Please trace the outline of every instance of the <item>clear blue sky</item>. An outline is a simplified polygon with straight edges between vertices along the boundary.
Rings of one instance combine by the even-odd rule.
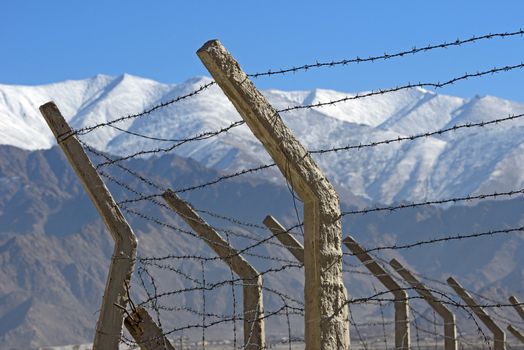
[[[112,75],[128,73],[170,83],[178,83],[197,75],[207,75],[194,52],[208,39],[219,38],[248,72],[279,68],[326,60],[368,56],[493,32],[515,31],[524,26],[524,1],[468,1],[464,0],[414,1],[292,1],[288,0],[268,1],[150,1],[126,0],[114,1],[31,0],[27,1],[3,1],[0,13],[0,34],[1,46],[0,83],[29,85],[90,77],[100,73]],[[254,82],[261,88],[297,89],[328,88],[350,92],[389,87],[409,82],[428,81],[444,81],[454,76],[494,67],[521,63],[524,59],[524,37],[500,39],[383,62],[300,73],[282,78],[261,78]],[[439,92],[467,97],[489,94],[524,102],[524,70],[456,84]]]

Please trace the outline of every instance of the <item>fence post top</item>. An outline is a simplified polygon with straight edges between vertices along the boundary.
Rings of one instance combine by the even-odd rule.
[[[44,110],[42,109],[53,108],[51,107],[57,108],[56,103],[53,101],[49,101],[49,102],[42,104],[39,108],[40,111]]]
[[[356,243],[356,241],[351,235],[347,235],[343,240],[343,243],[346,244],[351,244]]]
[[[218,39],[211,39],[207,41],[206,41],[203,46],[199,49],[197,50],[197,54],[201,52],[207,51],[209,48],[214,47],[224,47]]]
[[[461,287],[460,286],[460,285],[454,278],[450,276],[446,281],[447,281],[448,285],[452,286],[453,285]]]
[[[162,198],[166,199],[168,198],[171,200],[173,200],[179,203],[182,202],[188,204],[190,207],[189,203],[188,203],[183,200],[172,190],[168,188],[162,194]]]
[[[40,112],[47,123],[51,131],[55,137],[57,143],[60,144],[73,134],[71,128],[63,116],[60,110],[54,101],[50,101],[38,107]]]
[[[268,215],[264,218],[263,222],[265,225],[266,223],[266,225],[271,223],[271,221],[277,221],[272,215]]]
[[[509,298],[509,302],[513,304],[519,304],[519,303],[518,299],[514,296],[510,296]]]
[[[166,189],[162,195],[163,197],[168,196],[173,196],[175,194],[173,190],[172,192],[172,190],[168,188],[169,189]]]
[[[390,260],[390,265],[396,269],[403,269],[404,271],[404,267],[403,266],[399,261],[394,258]]]
[[[172,190],[168,188],[164,192],[161,196],[166,200],[170,200],[175,202],[178,204],[183,203],[187,204],[191,207],[189,204],[184,201]]]

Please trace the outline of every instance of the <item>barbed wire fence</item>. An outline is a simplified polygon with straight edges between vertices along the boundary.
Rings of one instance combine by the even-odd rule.
[[[129,291],[132,304],[150,310],[158,326],[175,347],[182,349],[239,348],[277,347],[290,349],[303,346],[305,303],[302,291],[304,287],[304,263],[288,253],[297,247],[282,243],[277,236],[289,234],[302,244],[304,240],[303,221],[298,208],[304,206],[290,184],[283,181],[290,201],[286,221],[290,226],[276,235],[257,221],[197,206],[191,199],[216,197],[218,186],[238,186],[238,181],[230,185],[234,179],[256,179],[257,174],[276,167],[276,163],[266,163],[233,171],[216,173],[215,177],[178,180],[176,173],[171,176],[147,173],[145,163],[174,152],[183,145],[226,136],[247,124],[242,120],[235,121],[214,130],[203,130],[193,135],[169,138],[130,130],[118,124],[142,118],[154,118],[157,111],[178,106],[197,97],[203,98],[218,84],[212,81],[189,92],[139,112],[78,129],[58,137],[59,143],[75,136],[89,153],[97,171],[117,196],[117,204],[135,226],[140,237],[139,255],[136,260],[137,267]],[[383,242],[365,245],[364,251],[408,294],[411,347],[423,349],[443,348],[446,339],[442,329],[445,325],[431,309],[417,291],[389,267],[389,257],[402,257],[403,251],[453,244],[459,241],[517,236],[523,237],[524,227],[521,223],[513,227],[499,227],[487,229],[472,228],[468,231],[427,233],[427,239],[417,239],[406,242]],[[352,347],[366,349],[395,349],[394,335],[397,324],[393,305],[400,300],[391,296],[392,290],[378,287],[374,279],[377,275],[368,271],[352,252],[344,251],[343,256],[343,270],[349,295],[342,305],[350,310],[347,321],[350,329]],[[498,348],[493,337],[478,320],[473,309],[441,280],[444,276],[429,276],[413,272],[434,297],[434,301],[450,308],[457,317],[456,348]],[[391,138],[308,150],[303,158],[343,152],[355,152],[443,136],[464,137],[458,132],[481,132],[521,121],[524,114],[515,113],[510,115],[493,115],[491,119],[458,124],[434,130]],[[389,60],[493,40],[523,37],[524,30],[483,35],[375,56],[327,61],[249,74],[250,78],[291,75],[312,70]],[[438,89],[467,80],[487,78],[492,75],[510,73],[524,68],[523,62],[505,65],[448,78],[442,81],[410,83],[347,96],[329,101],[295,105],[276,110],[277,114],[289,114],[291,118],[301,118],[294,113],[421,87]],[[343,210],[337,220],[430,207],[462,203],[476,203],[486,200],[522,198],[524,188],[515,188],[511,190]],[[84,137],[105,128],[111,128],[134,137],[158,142],[157,146],[126,154],[112,155],[96,149]],[[478,291],[467,290],[498,324],[524,329],[524,322],[511,312],[514,305]],[[172,208],[165,200],[165,192],[171,190],[200,220],[222,240],[217,241],[199,233],[191,226],[197,219]],[[246,295],[243,289],[256,285],[255,279],[262,281],[260,312],[253,314],[253,309],[246,309]],[[254,276],[241,276],[229,262],[242,258],[253,268]],[[121,341],[131,347],[141,345],[124,332]],[[509,338],[503,345],[513,349],[523,345]],[[265,325],[265,331],[256,330],[254,324]],[[228,252],[217,255],[214,247]],[[341,310],[333,310],[333,318]]]

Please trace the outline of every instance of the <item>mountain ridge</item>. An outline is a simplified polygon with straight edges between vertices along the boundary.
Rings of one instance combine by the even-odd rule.
[[[314,155],[315,159],[338,188],[377,203],[390,203],[403,200],[416,201],[474,194],[483,191],[505,191],[510,188],[524,187],[524,177],[515,165],[515,161],[520,161],[520,144],[524,141],[523,120],[517,119],[495,125],[434,135],[413,141],[395,142],[375,147]],[[468,99],[438,94],[419,87],[330,105],[281,113],[284,120],[304,145],[311,150],[370,143],[434,131],[459,124],[463,125],[524,113],[524,105],[490,96]],[[134,114],[193,91],[212,80],[206,77],[192,78],[181,84],[165,84],[125,74],[118,77],[100,75],[90,79],[30,87],[0,85],[0,142],[28,149],[46,149],[54,145],[54,140],[38,112],[38,105],[54,99],[73,129],[84,128],[120,117]],[[164,154],[168,149],[180,156],[193,158],[208,167],[223,171],[233,172],[271,162],[269,156],[244,124],[218,136],[175,146],[175,142],[163,142],[135,136],[112,127],[102,127],[80,137],[93,147],[116,156],[127,156],[143,150],[152,150],[151,154]],[[165,107],[143,117],[126,119],[114,125],[120,129],[157,138],[182,139],[222,129],[242,119],[215,84],[192,97]],[[276,109],[297,105],[328,101],[355,95],[324,89],[309,91],[283,91],[272,89],[263,92]],[[277,181],[279,174],[271,169],[260,175]]]

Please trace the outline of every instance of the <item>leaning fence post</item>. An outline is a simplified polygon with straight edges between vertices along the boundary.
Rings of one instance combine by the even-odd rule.
[[[471,296],[456,280],[450,277],[446,280],[448,284],[467,305],[493,334],[494,338],[494,350],[501,350],[505,349],[505,333],[491,318],[485,311],[482,307],[478,305],[474,299]]]
[[[174,346],[169,341],[162,331],[143,307],[139,306],[134,311],[125,318],[124,323],[126,327],[137,343],[141,350],[175,350]]]
[[[517,298],[514,296],[509,296],[509,301],[512,305],[523,321],[524,319],[524,309]],[[508,325],[507,329],[517,338],[522,342],[524,343],[524,335],[519,331],[511,325]]]
[[[428,303],[444,320],[444,350],[457,350],[456,325],[455,316],[448,308],[438,301],[428,289],[408,270],[395,259],[391,259],[390,264],[397,272],[411,287],[415,289],[418,294],[425,299]]]
[[[524,335],[518,330],[511,325],[508,325],[507,328],[513,335],[523,343],[524,343]]]
[[[509,301],[513,306],[522,319],[524,320],[524,309],[517,298],[514,296],[510,296],[509,299]]]
[[[117,350],[119,345],[124,315],[117,305],[124,307],[128,304],[127,290],[133,270],[136,256],[137,242],[136,237],[102,180],[97,173],[84,150],[56,105],[52,101],[40,106],[40,111],[54,135],[62,150],[109,230],[115,243],[96,330],[93,348],[95,350]]]
[[[265,349],[265,341],[264,318],[262,291],[262,278],[258,271],[253,267],[233,248],[208,224],[194,211],[188,203],[182,200],[172,191],[168,189],[163,195],[163,197],[170,207],[202,238],[236,274],[242,278],[243,282],[244,334],[244,345],[246,350],[256,350]]]
[[[351,236],[347,236],[343,242],[347,247],[363,264],[395,297],[395,349],[410,349],[410,332],[408,312],[409,309],[407,292],[365,251]]]
[[[305,281],[304,295],[305,305],[305,337],[306,349],[345,349],[349,347],[349,333],[347,325],[347,310],[345,289],[342,278],[342,264],[340,211],[338,196],[330,183],[312,158],[284,123],[278,113],[257,89],[235,60],[218,40],[207,41],[197,53],[201,60],[225,94],[233,104],[252,132],[262,143],[292,187],[304,201],[305,254],[304,259]]]
[[[273,234],[289,251],[300,263],[304,264],[304,249],[301,243],[292,236],[275,218],[269,215],[263,221],[264,224]]]

